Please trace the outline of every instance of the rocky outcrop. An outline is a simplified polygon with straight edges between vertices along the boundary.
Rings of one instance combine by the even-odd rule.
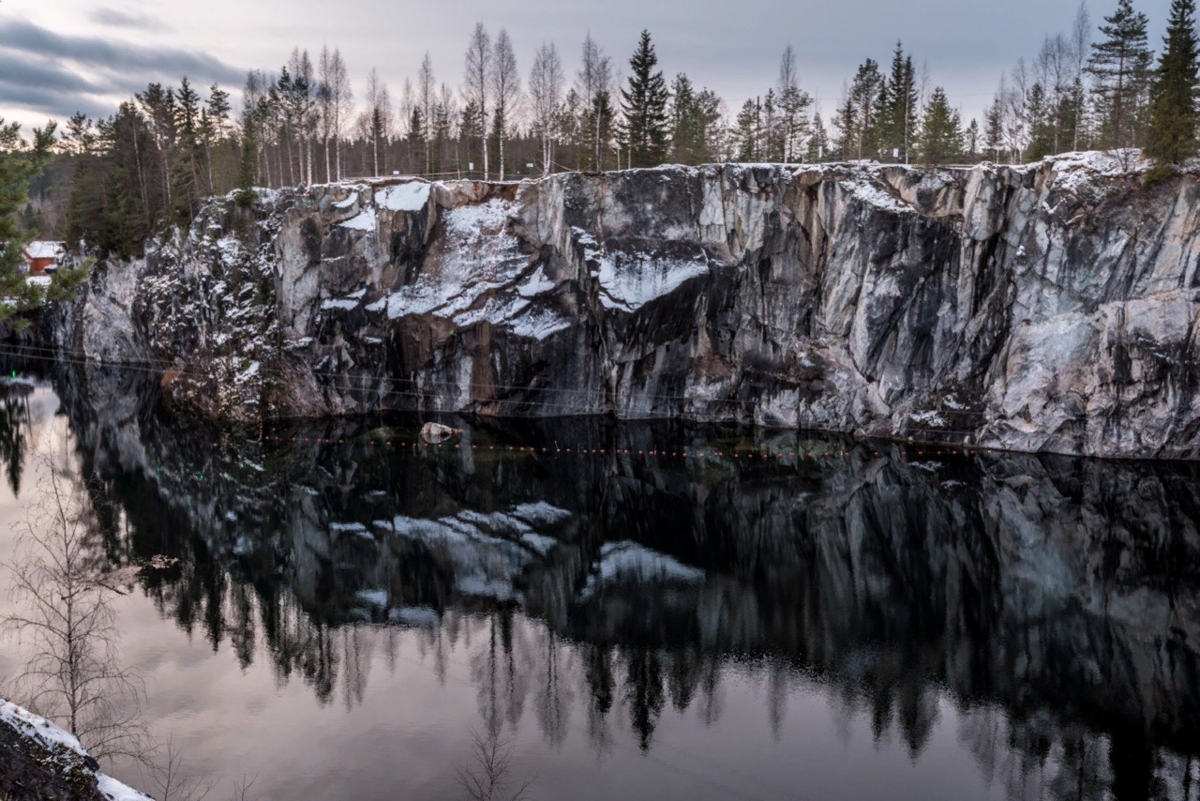
[[[188,231],[154,245],[143,259],[97,270],[89,292],[56,330],[59,347],[88,358],[151,364],[176,408],[233,420],[340,415],[388,408],[529,417],[602,414],[623,418],[681,418],[1073,454],[1175,458],[1200,455],[1200,410],[1196,402],[1200,344],[1200,185],[1194,172],[1150,185],[1136,153],[1063,155],[1031,166],[932,170],[872,165],[671,167],[596,175],[565,174],[519,183],[380,181],[261,193],[253,210],[239,209],[231,198],[213,200]]]
[[[84,751],[76,737],[43,718],[0,697],[0,797],[8,801],[154,801],[147,796],[100,772],[100,764]]]

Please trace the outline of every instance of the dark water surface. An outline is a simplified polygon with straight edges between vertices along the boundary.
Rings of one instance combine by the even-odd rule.
[[[463,438],[441,448],[412,446],[420,420],[397,418],[239,432],[173,421],[152,402],[111,377],[5,390],[0,400],[1,524],[37,493],[37,453],[67,453],[80,475],[97,477],[114,509],[101,546],[113,565],[135,565],[160,555],[180,560],[175,569],[143,574],[119,600],[124,662],[145,678],[152,732],[182,748],[189,771],[219,781],[213,798],[228,798],[234,780],[257,775],[252,795],[262,799],[461,798],[455,771],[471,765],[471,733],[496,733],[514,745],[514,778],[533,778],[534,798],[763,799],[1181,799],[1198,797],[1200,600],[1200,465],[1105,462],[1000,454],[961,455],[785,434],[571,420],[518,424],[469,421]],[[0,654],[0,675],[20,672],[20,651]],[[0,527],[0,559],[11,559],[12,534]],[[139,783],[137,770],[118,764],[117,775]]]

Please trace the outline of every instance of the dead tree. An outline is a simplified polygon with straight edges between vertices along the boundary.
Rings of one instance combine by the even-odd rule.
[[[472,764],[458,769],[458,780],[468,801],[524,801],[529,798],[529,792],[536,776],[518,782],[512,775],[513,767],[512,761],[513,743],[494,731],[485,737],[473,729]]]
[[[26,506],[23,514],[13,525],[17,538],[14,560],[6,566],[13,612],[2,620],[3,626],[31,654],[23,672],[15,680],[13,688],[24,705],[70,730],[96,759],[126,756],[142,759],[146,754],[147,733],[142,718],[143,685],[136,675],[120,665],[117,618],[110,600],[113,591],[102,582],[104,560],[103,533],[87,483],[68,473],[48,458],[43,463],[34,503]]]

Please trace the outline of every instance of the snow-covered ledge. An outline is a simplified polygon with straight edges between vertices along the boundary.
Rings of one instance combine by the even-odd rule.
[[[150,797],[100,772],[98,762],[87,754],[76,737],[58,726],[0,697],[0,735],[7,734],[3,731],[6,727],[18,735],[19,748],[31,763],[37,764],[44,772],[46,781],[64,780],[77,789],[79,799],[100,799],[104,801],[154,801]],[[25,785],[32,798],[42,798],[39,789]],[[4,781],[0,778],[0,791],[4,790]]]

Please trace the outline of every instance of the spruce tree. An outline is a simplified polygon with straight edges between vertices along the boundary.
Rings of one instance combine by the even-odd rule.
[[[760,157],[759,153],[761,104],[758,99],[748,99],[743,105],[735,120],[733,135],[735,152],[735,157],[738,161],[743,163],[759,161]]]
[[[6,124],[0,118],[0,294],[5,300],[0,306],[0,319],[6,318],[15,312],[37,305],[41,297],[40,288],[27,282],[19,269],[24,259],[24,251],[32,236],[31,232],[21,230],[17,216],[27,202],[30,181],[41,172],[50,157],[55,137],[55,125],[52,121],[44,129],[35,129],[32,144],[25,143],[20,136],[20,125],[16,123]]]
[[[917,130],[919,118],[919,101],[915,70],[911,56],[904,53],[902,43],[897,41],[890,75],[884,82],[879,93],[878,112],[878,147],[884,159],[895,158],[903,163],[908,160],[913,139]]]
[[[807,112],[812,103],[812,97],[800,88],[793,48],[789,44],[781,58],[780,71],[777,87],[779,127],[783,162],[789,163],[800,159],[805,138],[809,135],[809,122]]]
[[[850,100],[855,110],[856,129],[853,137],[851,158],[862,159],[878,152],[879,134],[878,116],[879,106],[879,97],[885,82],[876,62],[868,58],[859,68],[850,89]]]
[[[259,139],[259,111],[249,108],[244,115],[242,123],[241,152],[238,169],[238,188],[234,199],[239,206],[250,207],[255,199],[254,187],[257,176],[256,164],[258,159]]]
[[[1086,71],[1094,77],[1098,108],[1102,122],[1102,140],[1109,149],[1135,146],[1139,139],[1139,125],[1152,56],[1148,43],[1146,31],[1148,20],[1144,13],[1134,11],[1130,0],[1118,0],[1118,10],[1098,28],[1105,38],[1101,41],[1094,43]]]
[[[1154,78],[1151,91],[1150,123],[1146,151],[1156,162],[1156,172],[1164,173],[1170,165],[1177,165],[1197,153],[1197,105],[1200,82],[1198,75],[1198,50],[1195,13],[1195,0],[1173,0],[1162,54]]]
[[[664,162],[667,152],[669,118],[667,110],[669,95],[666,83],[661,71],[655,71],[657,58],[648,30],[643,30],[637,49],[630,61],[631,73],[627,88],[621,89],[621,104],[625,119],[625,129],[629,150],[629,163],[631,167],[655,166]]]
[[[839,160],[849,160],[855,158],[857,132],[858,128],[858,110],[851,95],[847,92],[840,103],[832,122],[838,133],[837,137],[833,144],[833,150]]]
[[[580,161],[581,169],[602,172],[609,167],[608,158],[614,142],[614,117],[609,92],[601,91],[596,94],[590,107],[585,112],[581,120]]]
[[[428,136],[422,109],[419,104],[414,104],[408,123],[408,144],[410,161],[409,166],[411,172],[418,174],[423,171],[428,143]]]
[[[985,151],[990,154],[991,158],[994,162],[1000,162],[1004,142],[1003,119],[1003,110],[1001,98],[997,97],[991,106],[986,109],[984,113],[985,125],[983,142]]]
[[[806,155],[806,161],[810,163],[818,163],[828,159],[831,155],[830,145],[827,132],[820,113],[818,111],[814,116],[812,124],[812,133],[809,139]]]
[[[695,97],[692,85],[686,74],[679,73],[672,84],[671,99],[671,158],[674,163],[683,164],[695,163],[689,160],[693,148],[694,138],[694,107]]]
[[[967,157],[968,163],[973,163],[977,161],[979,157],[980,131],[978,121],[973,118],[967,127],[964,132],[964,153]]]
[[[774,163],[782,162],[784,158],[784,148],[776,97],[773,89],[768,89],[762,103],[762,122],[760,152],[760,159],[767,162]]]
[[[1025,116],[1029,121],[1030,141],[1025,154],[1026,161],[1037,161],[1054,152],[1054,126],[1045,91],[1041,83],[1035,83],[1030,90],[1026,102]]]
[[[932,93],[923,118],[918,144],[921,159],[924,163],[934,165],[946,163],[953,157],[962,153],[963,141],[959,114],[951,108],[944,91],[941,87],[936,87]]]

